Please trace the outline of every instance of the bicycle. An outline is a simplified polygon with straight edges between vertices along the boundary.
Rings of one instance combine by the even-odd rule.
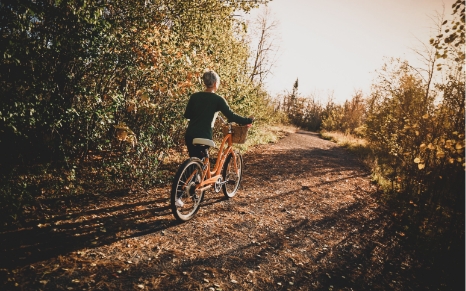
[[[226,122],[222,117],[218,116],[228,128],[224,133],[224,137],[220,146],[214,168],[211,171],[210,159],[208,150],[211,147],[215,147],[215,143],[210,139],[195,138],[192,144],[199,145],[204,145],[209,147],[205,150],[204,157],[201,159],[194,157],[189,158],[181,164],[174,178],[171,190],[171,209],[173,214],[178,221],[187,221],[193,218],[199,209],[206,190],[213,188],[217,194],[222,190],[227,199],[229,199],[235,196],[240,185],[243,169],[243,159],[241,153],[234,151],[232,147],[234,134],[231,123]],[[235,142],[241,143],[245,142],[248,125],[240,140]]]

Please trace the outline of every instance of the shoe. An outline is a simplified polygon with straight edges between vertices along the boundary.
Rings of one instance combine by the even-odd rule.
[[[180,199],[182,198],[178,198],[175,202],[175,205],[178,207],[183,207],[184,204],[182,200]]]

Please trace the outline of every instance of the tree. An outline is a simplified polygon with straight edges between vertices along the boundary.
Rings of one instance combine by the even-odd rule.
[[[464,185],[464,139],[465,75],[462,69],[464,61],[464,40],[461,40],[461,32],[457,32],[452,36],[438,35],[430,40],[433,50],[425,57],[427,78],[422,78],[422,74],[406,62],[393,60],[390,65],[384,66],[368,100],[367,137],[377,154],[379,165],[384,168],[383,173],[392,183],[392,189],[416,196],[407,196],[423,205],[436,206],[464,205],[464,187],[458,185]],[[464,16],[464,5],[458,2],[453,6],[455,19]],[[456,32],[465,20],[456,19],[451,22]],[[442,73],[442,78],[435,78],[438,73]],[[441,20],[444,25],[450,22]],[[451,31],[447,26],[445,32]]]
[[[251,26],[252,34],[253,38],[257,39],[257,44],[255,49],[253,50],[252,69],[250,77],[251,82],[257,82],[262,85],[268,74],[270,74],[275,63],[277,54],[279,49],[278,44],[277,29],[279,24],[277,20],[272,19],[271,10],[265,5],[261,12],[253,22]]]
[[[364,99],[361,91],[356,91],[350,100],[346,100],[344,104],[342,105],[333,104],[330,99],[322,116],[322,128],[329,131],[338,131],[362,136],[361,128],[364,123],[366,115],[366,108]]]
[[[221,94],[225,96],[234,110],[244,115],[257,111],[265,121],[269,118],[267,97],[263,91],[249,85],[250,71],[248,67],[250,54],[242,21],[232,17],[237,10],[248,11],[258,6],[254,1],[184,1],[180,0],[94,1],[85,0],[33,1],[8,0],[0,2],[0,57],[0,151],[8,153],[0,161],[0,209],[12,210],[9,205],[17,204],[19,209],[36,195],[65,195],[82,191],[84,183],[94,183],[106,187],[131,187],[135,185],[149,186],[156,181],[154,174],[160,161],[159,156],[170,148],[181,144],[186,122],[182,116],[186,102],[192,92],[202,89],[199,77],[206,68],[216,70],[222,77]],[[82,175],[91,168],[94,176],[86,181]],[[45,174],[53,173],[56,178],[43,184]]]

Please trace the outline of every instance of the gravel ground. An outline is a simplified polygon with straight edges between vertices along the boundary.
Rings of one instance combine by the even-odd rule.
[[[47,218],[33,219],[19,229],[0,233],[0,290],[429,290],[431,281],[420,278],[431,275],[412,256],[413,252],[401,248],[405,235],[394,227],[392,216],[379,201],[377,188],[370,180],[370,172],[352,155],[332,142],[321,139],[316,133],[297,130],[274,144],[259,146],[244,154],[245,169],[241,189],[233,199],[225,200],[222,193],[208,192],[199,212],[193,220],[182,224],[176,222],[169,208],[169,187],[160,187],[147,192],[126,192],[87,196],[76,201],[65,201],[66,209],[59,215],[53,208]]]

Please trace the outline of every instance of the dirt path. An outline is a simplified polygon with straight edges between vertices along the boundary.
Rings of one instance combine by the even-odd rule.
[[[245,166],[242,188],[232,200],[225,200],[222,193],[209,192],[195,220],[182,224],[175,223],[168,204],[168,188],[155,189],[146,193],[111,193],[82,197],[76,200],[50,202],[50,215],[29,221],[24,229],[0,233],[0,290],[420,290],[428,290],[428,282],[417,278],[417,268],[408,254],[398,247],[404,235],[393,230],[389,215],[377,202],[376,187],[370,183],[369,172],[350,154],[333,143],[321,139],[314,133],[299,131],[284,138],[277,143],[256,148],[244,156]],[[64,204],[57,216],[57,208],[51,205]]]

